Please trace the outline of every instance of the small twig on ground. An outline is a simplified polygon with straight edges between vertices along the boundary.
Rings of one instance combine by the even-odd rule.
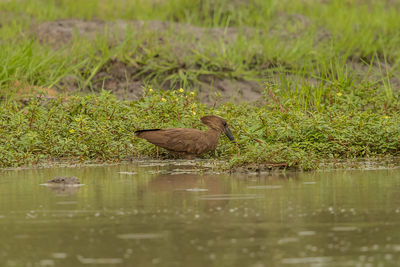
[[[284,162],[280,163],[267,163],[267,166],[272,167],[288,167],[289,165],[288,163]]]
[[[280,109],[283,113],[287,113],[288,109],[282,106],[280,102],[276,96],[273,92],[270,86],[269,87],[267,83],[267,88],[270,96],[278,105]]]
[[[348,148],[348,143],[343,143],[338,140],[337,140],[331,136],[328,136],[328,139],[339,144],[340,145],[344,146],[344,147]]]
[[[237,151],[238,151],[237,154],[238,157],[240,157],[240,149],[237,142],[235,142]]]

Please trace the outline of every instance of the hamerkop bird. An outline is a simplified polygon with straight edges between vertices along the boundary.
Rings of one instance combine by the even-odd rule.
[[[159,129],[148,129],[135,131],[135,135],[140,138],[144,138],[149,142],[173,152],[182,155],[188,159],[192,159],[196,156],[216,149],[221,133],[224,133],[231,141],[235,141],[233,135],[224,119],[213,115],[209,115],[201,118],[202,123],[210,128],[206,131],[202,131],[197,129],[181,128]]]

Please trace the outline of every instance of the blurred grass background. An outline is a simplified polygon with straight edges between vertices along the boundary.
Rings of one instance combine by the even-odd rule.
[[[393,90],[400,85],[399,53],[400,41],[400,4],[396,1],[338,1],[316,1],[238,0],[234,1],[184,0],[161,1],[125,0],[114,1],[102,0],[81,1],[61,0],[42,0],[38,1],[0,1],[0,63],[3,67],[0,71],[0,85],[3,90],[15,88],[15,82],[38,86],[53,87],[67,91],[73,89],[98,91],[103,85],[97,74],[117,61],[123,63],[126,68],[134,67],[134,71],[128,72],[126,79],[138,80],[157,88],[171,89],[183,87],[201,90],[202,74],[222,79],[255,81],[262,86],[266,80],[278,84],[283,96],[315,102],[311,98],[323,95],[331,85],[349,91],[354,84],[367,84],[375,87],[390,100],[393,96]],[[114,31],[113,26],[98,29],[96,38],[89,38],[84,35],[75,35],[71,42],[56,40],[56,48],[44,40],[36,30],[41,23],[62,19],[80,19],[86,21],[96,21],[117,22],[121,20],[144,20],[150,24],[159,21],[167,23],[165,28],[156,27],[152,29],[128,27],[118,41],[111,40],[109,31]],[[213,29],[211,39],[204,35],[211,34],[206,29]],[[178,25],[188,29],[175,31]],[[65,78],[73,84],[63,82]]]

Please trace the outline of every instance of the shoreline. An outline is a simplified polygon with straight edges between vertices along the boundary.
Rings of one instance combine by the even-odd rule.
[[[166,167],[177,166],[194,167],[186,169],[198,173],[233,174],[262,174],[280,172],[312,172],[341,171],[364,170],[368,171],[377,170],[390,170],[400,168],[400,157],[384,157],[382,158],[367,158],[345,159],[326,159],[322,161],[317,169],[305,171],[298,168],[282,168],[276,167],[266,164],[249,164],[244,166],[240,166],[232,169],[225,169],[222,167],[229,162],[224,160],[202,159],[187,160],[183,159],[165,159],[143,158],[139,158],[123,160],[119,162],[97,162],[89,161],[79,162],[72,160],[56,160],[18,167],[0,168],[0,172],[7,171],[14,171],[38,169],[59,168],[80,168],[93,167],[127,165],[133,164],[140,168],[149,167]]]

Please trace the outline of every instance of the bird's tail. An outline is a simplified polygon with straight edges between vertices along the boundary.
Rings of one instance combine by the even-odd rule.
[[[139,137],[141,137],[141,134],[146,132],[155,131],[162,130],[160,129],[146,129],[144,130],[138,130],[134,132],[135,135]]]

